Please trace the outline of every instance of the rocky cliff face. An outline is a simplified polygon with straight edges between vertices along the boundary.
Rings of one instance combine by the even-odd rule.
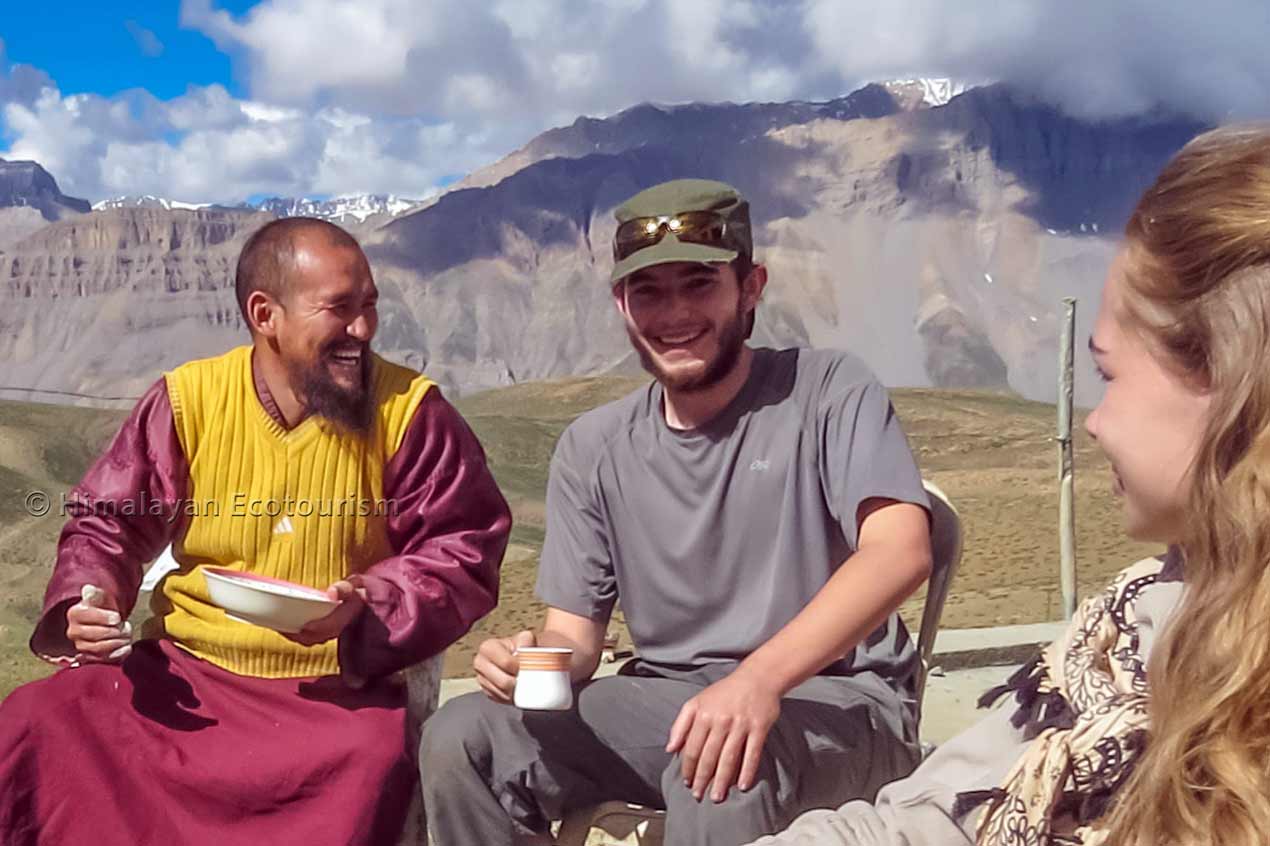
[[[0,257],[0,360],[5,361],[5,386],[24,386],[114,396],[136,396],[164,370],[186,359],[213,354],[247,340],[233,293],[233,273],[238,253],[247,236],[271,217],[266,214],[228,211],[168,211],[161,209],[134,208],[98,212],[50,224]],[[20,392],[4,391],[6,398],[23,398]],[[49,399],[35,392],[29,399]]]
[[[382,291],[379,349],[465,392],[530,379],[631,369],[628,343],[607,289],[614,207],[632,193],[664,179],[697,175],[733,182],[750,198],[756,226],[757,257],[769,266],[771,278],[755,332],[758,343],[838,346],[860,353],[888,385],[1009,386],[1030,398],[1053,399],[1057,321],[1062,296],[1081,298],[1079,333],[1086,333],[1116,237],[1134,201],[1165,160],[1201,127],[1157,118],[1086,124],[998,87],[971,90],[940,106],[905,90],[872,86],[830,103],[639,107],[605,120],[584,119],[544,135],[430,204],[363,237]],[[50,224],[0,256],[0,358],[11,371],[9,383],[117,394],[139,391],[165,367],[247,340],[232,297],[232,262],[245,236],[269,216],[230,210],[122,209]],[[1078,384],[1079,401],[1095,398],[1092,378]]]
[[[697,106],[665,111],[643,106],[604,122],[585,122],[543,136],[518,154],[471,178],[474,187],[445,194],[432,206],[379,229],[367,246],[383,281],[394,287],[420,326],[419,342],[430,367],[470,388],[621,366],[628,344],[606,291],[613,208],[627,196],[662,179],[698,175],[730,181],[752,200],[758,254],[772,274],[755,335],[760,342],[808,343],[856,350],[892,385],[1011,387],[1032,398],[1054,397],[1058,301],[1067,294],[1081,298],[1081,332],[1086,330],[1118,232],[1137,196],[1171,154],[1201,127],[1157,119],[1085,124],[997,87],[969,91],[941,107],[898,110],[867,89],[853,102],[781,107]],[[1093,381],[1086,379],[1079,398],[1093,401]],[[502,175],[520,160],[533,162]],[[599,151],[570,157],[588,146]]]
[[[63,195],[52,176],[39,164],[29,161],[7,161],[0,158],[0,208],[13,207],[29,207],[37,210],[46,221],[56,221],[69,214],[90,212],[90,204],[86,201]]]
[[[29,235],[47,226],[48,222],[36,208],[23,206],[0,208],[0,254]]]
[[[608,118],[579,117],[572,125],[547,131],[504,159],[463,179],[454,186],[455,190],[492,185],[532,164],[550,158],[574,159],[596,154],[614,154],[644,146],[663,146],[685,143],[706,147],[731,146],[747,138],[757,137],[772,129],[824,118],[846,120],[887,116],[902,110],[924,107],[919,97],[914,97],[909,86],[898,86],[895,93],[876,83],[826,103],[696,104],[669,106],[644,103]]]

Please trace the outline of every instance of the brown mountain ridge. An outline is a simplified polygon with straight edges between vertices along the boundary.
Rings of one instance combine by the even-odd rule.
[[[606,119],[585,118],[546,133],[423,207],[373,230],[363,238],[383,293],[378,348],[390,357],[428,370],[450,388],[462,393],[529,380],[630,370],[628,346],[606,288],[613,209],[624,197],[660,180],[684,176],[719,178],[735,183],[753,202],[758,258],[768,264],[772,281],[755,330],[758,343],[844,347],[859,353],[890,385],[1007,388],[1033,399],[1052,399],[1058,303],[1066,294],[1081,298],[1081,332],[1086,329],[1117,234],[1135,199],[1166,159],[1202,127],[1158,114],[1098,124],[1081,121],[999,86],[974,89],[932,108],[881,86],[872,86],[828,103],[641,105]],[[245,210],[113,209],[49,223],[0,253],[0,360],[6,364],[6,385],[110,395],[134,395],[167,367],[247,341],[232,295],[232,260],[247,234],[269,217]],[[1078,401],[1092,401],[1092,379],[1078,384]]]

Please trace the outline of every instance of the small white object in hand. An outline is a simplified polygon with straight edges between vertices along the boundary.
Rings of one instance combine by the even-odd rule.
[[[103,608],[106,597],[106,593],[101,589],[93,585],[84,585],[81,590],[81,600],[79,604],[82,607]],[[132,644],[128,643],[112,652],[107,657],[107,661],[118,661],[126,658],[132,649]],[[131,641],[132,629],[130,622],[122,621],[116,623],[120,636]],[[83,654],[77,654],[71,663],[70,667],[79,667],[83,662]]]

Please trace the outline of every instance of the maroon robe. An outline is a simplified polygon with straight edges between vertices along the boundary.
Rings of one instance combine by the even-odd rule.
[[[390,844],[402,826],[417,773],[407,725],[404,690],[389,675],[444,650],[495,605],[499,567],[510,527],[510,512],[486,465],[483,449],[457,413],[435,388],[424,397],[384,475],[384,497],[397,503],[386,520],[389,540],[397,554],[373,565],[363,576],[368,607],[339,637],[340,677],[270,680],[235,675],[163,641],[139,641],[122,665],[84,665],[20,688],[0,705],[0,842],[8,846],[35,844],[259,843]],[[152,560],[183,530],[180,505],[188,483],[188,467],[176,435],[165,383],[162,378],[148,390],[105,453],[72,493],[71,514],[59,541],[58,558],[30,646],[47,660],[65,662],[73,650],[65,635],[66,612],[85,584],[95,584],[115,596],[126,619],[135,603],[145,562]],[[276,405],[258,377],[257,390],[264,407],[281,422]],[[164,508],[112,509],[109,504],[140,499]]]

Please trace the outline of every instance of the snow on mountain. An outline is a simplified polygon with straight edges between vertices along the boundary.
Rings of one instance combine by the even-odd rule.
[[[936,107],[945,105],[953,98],[965,92],[969,87],[963,82],[946,78],[914,78],[893,80],[882,84],[893,94],[898,96],[909,94],[917,98],[920,103],[928,107]]]
[[[288,198],[272,197],[250,203],[243,203],[233,207],[261,210],[282,217],[310,216],[347,224],[381,223],[416,207],[419,202],[392,195],[354,195],[323,200],[306,198]],[[92,204],[93,210],[125,208],[149,208],[169,210],[195,210],[226,206],[209,203],[189,203],[151,195],[117,197]]]
[[[211,207],[213,204],[208,203],[196,204],[173,200],[152,195],[125,195],[97,202],[92,205],[93,211],[121,208],[160,208],[166,210],[197,210]]]
[[[318,217],[337,222],[347,222],[354,220],[359,223],[365,223],[370,218],[380,216],[387,218],[395,217],[416,206],[419,202],[392,195],[371,194],[340,197],[323,200],[304,198],[284,198],[272,197],[253,204],[257,208],[282,217],[305,216]]]

